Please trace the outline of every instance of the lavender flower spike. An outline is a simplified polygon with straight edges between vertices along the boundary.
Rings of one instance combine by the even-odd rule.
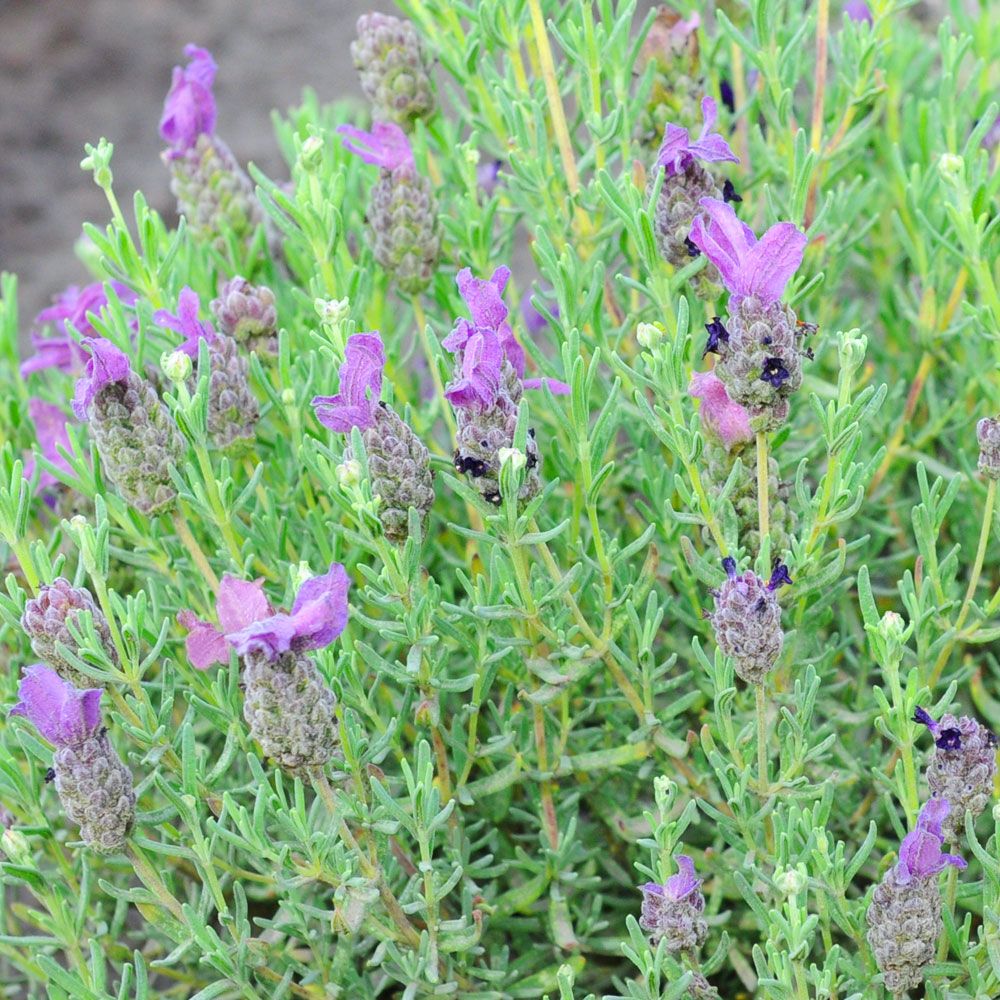
[[[166,154],[168,159],[176,159],[195,147],[199,136],[203,134],[211,135],[214,131],[216,120],[216,105],[212,90],[217,67],[210,53],[204,49],[189,43],[183,52],[190,61],[187,67],[174,67],[171,86],[166,98],[160,124],[160,135],[170,147]]]
[[[199,296],[189,287],[185,286],[179,295],[176,315],[161,309],[154,314],[154,322],[185,337],[177,349],[197,359],[201,340],[207,343],[210,374],[209,384],[208,431],[214,445],[221,449],[244,445],[253,440],[259,413],[259,405],[249,386],[249,363],[233,338],[216,333],[211,324],[198,319],[200,304]],[[192,374],[188,388],[193,392],[198,378]]]
[[[667,124],[657,159],[657,165],[663,166],[670,177],[687,170],[696,159],[705,162],[740,162],[723,136],[713,131],[717,117],[717,103],[709,96],[704,96],[701,105],[703,126],[698,138],[691,142],[688,129],[672,124]]]
[[[360,157],[365,163],[378,166],[384,170],[395,171],[401,167],[413,165],[413,154],[406,133],[397,125],[390,122],[375,121],[371,133],[346,124],[338,126],[336,131],[345,137],[343,145],[348,151]]]
[[[765,307],[780,299],[788,282],[801,263],[808,240],[805,234],[789,221],[771,226],[759,241],[752,230],[738,219],[729,204],[714,198],[703,198],[700,203],[710,218],[707,225],[703,216],[696,217],[690,235],[691,240],[717,267],[729,292],[738,297],[755,295]]]
[[[134,822],[135,804],[132,777],[108,739],[107,732],[101,725],[100,707],[101,689],[78,690],[45,665],[37,664],[26,669],[19,688],[19,701],[10,712],[30,719],[41,735],[56,748],[53,761],[55,787],[67,816],[80,826],[81,838],[91,848],[101,853],[112,853],[121,849]]]
[[[946,714],[937,722],[924,709],[917,707],[914,719],[928,728],[935,741],[935,748],[926,767],[926,777],[932,795],[948,801],[951,808],[942,825],[943,836],[950,843],[957,843],[964,832],[966,814],[970,812],[974,819],[985,810],[994,796],[994,780],[997,768],[996,755],[998,741],[994,733],[971,717]]]
[[[114,483],[125,500],[144,514],[152,515],[163,511],[174,502],[176,495],[170,476],[170,466],[179,464],[184,451],[184,442],[176,425],[151,385],[131,370],[128,358],[108,340],[87,338],[82,343],[92,351],[85,376],[78,381],[73,406],[78,418],[87,420],[108,478]]]
[[[703,942],[707,933],[707,925],[702,914],[706,903],[699,889],[703,881],[696,876],[693,860],[685,855],[677,855],[674,859],[678,867],[678,873],[672,876],[662,885],[650,882],[640,887],[643,897],[639,926],[649,933],[654,947],[661,939],[666,941],[668,950],[672,952],[695,951]]]
[[[408,425],[385,403],[379,400],[385,356],[383,343],[378,332],[351,335],[345,349],[345,361],[340,370],[340,393],[334,396],[316,397],[311,401],[319,421],[334,430],[348,435],[355,426],[362,431],[372,492],[379,497],[378,515],[387,539],[401,543],[409,537],[409,508],[415,508],[424,522],[434,499],[433,480],[428,449]],[[354,457],[350,445],[345,451],[345,461]]]

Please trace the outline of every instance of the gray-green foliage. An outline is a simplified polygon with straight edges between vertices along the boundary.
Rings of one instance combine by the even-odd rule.
[[[44,778],[52,750],[22,721],[0,720],[0,801],[14,821],[0,843],[0,996],[86,1000],[145,998],[682,998],[702,974],[726,997],[859,999],[886,996],[865,934],[868,903],[929,791],[921,770],[933,743],[912,711],[969,713],[1000,727],[1000,552],[993,534],[994,488],[977,475],[976,420],[999,411],[998,170],[982,141],[996,117],[998,7],[956,4],[936,28],[876,0],[872,26],[845,20],[838,6],[757,0],[703,13],[700,69],[709,93],[732,81],[738,110],[721,121],[743,163],[725,167],[744,199],[739,214],[756,230],[790,219],[811,241],[785,301],[818,328],[788,420],[769,442],[791,512],[787,551],[742,533],[730,496],[743,469],[722,486],[705,481],[705,443],[688,385],[719,303],[700,299],[702,258],[675,271],[657,253],[650,151],[642,143],[653,71],[636,60],[645,30],[634,1],[400,0],[438,66],[439,113],[413,124],[416,171],[434,180],[443,236],[442,263],[416,311],[366,245],[364,211],[374,171],[343,150],[334,127],[365,112],[311,95],[274,123],[292,186],[250,168],[271,232],[171,230],[137,193],[131,230],[112,194],[109,143],[88,150],[86,165],[109,194],[111,221],[86,228],[99,253],[99,279],[122,281],[139,295],[136,330],[117,298],[94,327],[147,365],[175,346],[151,320],[189,284],[206,304],[237,273],[276,294],[278,357],[253,356],[249,376],[262,413],[248,456],[208,450],[209,361],[203,348],[196,383],[163,390],[188,452],[172,474],[178,515],[151,519],[130,508],[107,480],[84,426],[70,425],[69,473],[41,463],[89,504],[82,516],[61,522],[24,479],[20,456],[35,440],[25,412],[29,393],[64,402],[72,381],[54,372],[27,385],[17,374],[19,323],[14,279],[3,281],[0,503],[2,702],[11,705],[31,647],[19,624],[26,598],[60,574],[91,590],[110,627],[114,658],[86,615],[63,656],[107,692],[104,721],[134,776],[139,810],[127,853],[103,858],[83,849]],[[309,655],[336,696],[340,750],[324,776],[292,780],[264,758],[244,719],[239,661],[201,673],[187,661],[177,612],[214,619],[214,591],[183,530],[185,525],[217,575],[264,576],[272,605],[287,608],[304,571],[342,561],[352,577],[350,624],[336,645]],[[440,342],[465,310],[453,281],[458,267],[485,278],[529,239],[532,265],[505,293],[530,371],[569,382],[571,395],[524,394],[514,444],[537,434],[542,492],[518,504],[526,470],[504,465],[497,507],[454,471],[446,409],[419,352],[447,383],[453,367]],[[317,424],[308,401],[332,391],[348,334],[378,328],[390,357],[382,395],[432,449],[437,497],[426,523],[411,509],[405,545],[385,539],[360,433],[347,440]],[[927,974],[927,997],[985,999],[1000,994],[1000,815],[987,810],[958,846],[970,865],[945,892],[944,935]],[[707,618],[726,554],[767,578],[774,557],[787,562],[795,584],[780,591],[785,644],[759,704],[716,646]],[[652,949],[638,925],[640,883],[672,876],[674,853],[692,854],[704,883],[709,938],[697,957]],[[560,150],[559,112],[541,77],[536,13],[545,20],[572,148]],[[533,294],[548,324],[529,337],[515,307]],[[476,158],[504,161],[494,195],[476,186]],[[817,35],[829,49],[817,113]],[[331,58],[349,59],[348,39],[331,39]]]

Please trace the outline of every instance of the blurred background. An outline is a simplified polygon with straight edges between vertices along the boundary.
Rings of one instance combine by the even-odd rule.
[[[269,112],[298,103],[303,86],[312,86],[324,101],[360,92],[348,50],[357,16],[368,9],[392,10],[392,4],[366,0],[73,0],[0,0],[0,269],[19,274],[22,327],[66,284],[87,280],[72,250],[85,220],[103,223],[108,214],[104,195],[79,167],[84,144],[105,136],[116,144],[113,165],[116,192],[125,206],[139,187],[156,209],[172,219],[174,208],[167,170],[161,162],[158,124],[173,65],[183,62],[183,46],[190,41],[211,49],[220,67],[215,88],[219,106],[218,129],[241,161],[253,160],[272,175],[286,176],[273,136]]]

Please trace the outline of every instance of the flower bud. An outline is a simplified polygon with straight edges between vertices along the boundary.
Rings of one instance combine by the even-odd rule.
[[[308,137],[303,143],[299,155],[299,161],[305,171],[310,172],[315,172],[322,165],[323,151],[323,140],[318,136],[313,135]]]
[[[30,843],[26,837],[19,831],[12,829],[5,829],[0,838],[0,848],[9,860],[15,864],[24,867],[31,867],[32,861]]]
[[[638,324],[636,331],[636,338],[639,344],[645,349],[652,352],[662,341],[664,334],[662,329],[657,325],[643,322]]]
[[[338,484],[345,489],[357,486],[360,482],[362,470],[360,463],[356,460],[352,459],[348,459],[338,465],[335,469]]]
[[[324,324],[336,327],[346,321],[350,315],[350,301],[347,297],[337,300],[329,300],[318,298],[314,300],[314,307],[321,320]]]
[[[965,165],[964,160],[961,156],[949,153],[943,153],[938,160],[938,168],[941,175],[944,180],[950,183],[955,183],[959,181],[964,173]]]
[[[521,450],[511,447],[507,448],[502,448],[498,450],[498,458],[502,468],[509,463],[515,473],[525,467],[527,461],[527,456]]]
[[[312,571],[308,562],[303,560],[290,569],[290,576],[293,587],[296,591],[308,580],[315,575]]]
[[[774,881],[777,889],[785,896],[792,896],[801,892],[806,886],[807,880],[804,874],[798,869],[786,869],[775,873]]]
[[[177,383],[185,382],[191,375],[193,370],[193,363],[191,357],[183,351],[178,350],[171,352],[162,352],[160,360],[160,367],[166,377],[171,381]]]

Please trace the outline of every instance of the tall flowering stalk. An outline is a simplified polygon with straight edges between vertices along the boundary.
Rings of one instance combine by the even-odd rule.
[[[81,837],[87,846],[100,853],[113,853],[122,849],[135,818],[135,798],[131,775],[109,741],[106,730],[101,724],[100,705],[101,689],[79,690],[44,664],[37,664],[26,669],[18,691],[19,699],[10,714],[24,716],[35,726],[41,736],[55,747],[53,763],[53,780],[64,810],[71,821],[79,825]]]
[[[436,271],[440,252],[441,238],[437,203],[430,182],[417,172],[410,143],[401,128],[393,123],[375,122],[370,133],[347,125],[338,126],[346,148],[365,162],[380,167],[379,178],[371,189],[367,216],[372,250],[376,260],[393,278],[404,295],[415,295],[426,287]]]
[[[362,432],[373,495],[379,498],[378,514],[387,538],[395,542],[404,542],[409,535],[409,509],[415,509],[424,525],[434,499],[433,480],[428,450],[407,424],[380,398],[385,358],[384,346],[378,333],[354,334],[346,343],[344,364],[340,368],[340,392],[334,396],[316,396],[312,401],[318,420],[332,430],[349,435],[354,427]],[[344,453],[344,461],[353,461],[353,451],[349,446]]]
[[[184,67],[175,67],[160,121],[160,134],[167,146],[162,158],[172,172],[171,189],[177,200],[177,209],[198,237],[224,251],[228,239],[233,236],[238,243],[246,244],[264,219],[249,178],[227,145],[215,132],[217,108],[213,90],[217,66],[211,54],[204,48],[188,44],[183,52],[190,62]]]

